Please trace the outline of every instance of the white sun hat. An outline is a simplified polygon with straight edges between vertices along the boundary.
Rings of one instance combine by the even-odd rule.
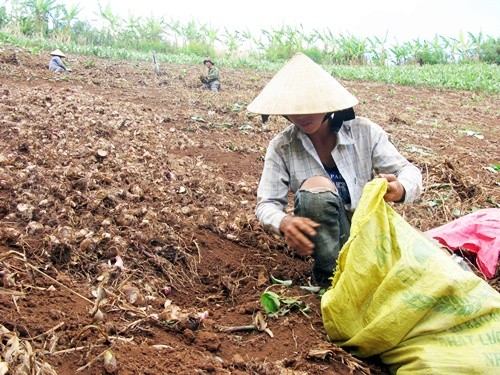
[[[259,114],[270,115],[282,115],[328,113],[351,108],[359,103],[358,99],[350,93],[330,74],[303,53],[298,53],[292,57],[268,83],[257,97],[247,107],[248,111]]]
[[[53,56],[65,57],[67,56],[58,49],[57,49],[53,51],[49,54]]]

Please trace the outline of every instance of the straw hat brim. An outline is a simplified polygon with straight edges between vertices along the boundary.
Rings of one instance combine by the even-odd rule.
[[[53,56],[65,57],[67,56],[58,49],[55,50],[50,53],[51,56]]]
[[[273,77],[260,93],[247,107],[248,111],[259,114],[276,115],[308,114],[333,112],[353,107],[359,103],[358,99],[350,93],[333,77],[319,65],[302,53],[298,53],[282,67],[280,71]]]

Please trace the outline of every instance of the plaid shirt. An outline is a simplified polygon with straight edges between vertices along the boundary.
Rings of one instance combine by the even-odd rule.
[[[385,131],[378,125],[364,117],[357,117],[353,120],[344,122],[338,134],[338,142],[332,153],[332,157],[345,180],[351,197],[351,204],[345,208],[353,211],[359,202],[364,185],[378,173],[395,174],[405,190],[405,203],[413,202],[419,198],[422,187],[422,176],[420,170],[404,158],[390,141]],[[288,203],[288,193],[297,191],[305,179],[318,175],[328,176],[310,139],[299,128],[292,124],[272,139],[267,150],[262,174],[257,193],[257,203],[255,211],[258,220],[267,228],[279,233],[279,226],[285,215],[285,209]]]

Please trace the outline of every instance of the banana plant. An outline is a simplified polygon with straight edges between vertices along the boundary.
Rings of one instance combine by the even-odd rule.
[[[28,11],[33,23],[35,31],[42,37],[47,36],[49,31],[49,20],[53,18],[53,13],[61,6],[56,4],[56,0],[29,0],[24,4],[27,6],[24,8]]]
[[[244,39],[240,31],[232,31],[228,29],[225,26],[224,31],[224,33],[221,40],[227,48],[228,54],[230,56],[236,55],[238,51],[239,47],[244,41]]]
[[[112,36],[116,36],[120,30],[122,22],[121,18],[117,15],[114,14],[109,4],[109,2],[104,9],[98,1],[98,15],[106,21],[108,25],[106,32]]]
[[[139,34],[140,39],[143,40],[157,41],[160,42],[164,39],[165,35],[165,30],[167,25],[165,20],[161,17],[157,19],[152,16],[149,16],[139,25],[137,30]]]
[[[480,60],[481,52],[481,48],[483,41],[483,35],[480,31],[476,38],[471,32],[467,32],[471,42],[470,49],[471,47],[471,53],[474,60]]]
[[[64,33],[68,35],[71,33],[71,29],[73,24],[77,19],[78,15],[82,10],[79,5],[70,5],[67,9],[64,5],[60,7],[62,14],[61,20],[62,26]]]
[[[383,38],[379,38],[375,36],[372,38],[366,38],[369,45],[368,52],[371,58],[371,62],[381,66],[385,65],[388,58],[388,53],[386,47],[388,33],[387,32]]]

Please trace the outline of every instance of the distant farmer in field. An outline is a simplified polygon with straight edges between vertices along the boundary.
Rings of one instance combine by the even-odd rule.
[[[206,76],[202,75],[200,79],[203,84],[203,87],[212,91],[216,91],[216,92],[220,91],[220,77],[218,68],[214,66],[214,63],[209,59],[204,59],[203,64],[208,68],[208,72]]]
[[[257,192],[256,216],[264,226],[283,236],[288,246],[301,256],[313,256],[314,260],[312,271],[313,282],[322,286],[330,286],[329,279],[333,274],[340,250],[349,237],[351,216],[360,199],[364,185],[377,175],[388,180],[388,190],[384,197],[386,202],[409,203],[418,199],[422,188],[422,178],[420,170],[403,157],[389,140],[388,136],[380,126],[366,118],[355,116],[353,108],[359,101],[327,72],[304,54],[299,53],[292,58],[273,78],[248,106],[248,110],[262,115],[264,121],[271,115],[281,115],[292,123],[272,139],[267,149],[263,170]],[[294,192],[294,215],[285,213],[289,191]]]
[[[66,57],[67,56],[58,49],[57,49],[49,53],[52,57],[49,63],[49,70],[55,72],[71,72],[71,69],[67,68],[63,62],[62,59]]]

